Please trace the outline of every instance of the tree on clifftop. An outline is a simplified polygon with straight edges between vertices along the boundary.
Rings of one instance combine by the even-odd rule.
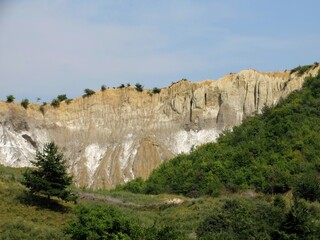
[[[43,147],[43,152],[37,151],[36,156],[36,161],[31,161],[33,165],[38,168],[34,170],[27,170],[24,174],[24,179],[23,184],[29,189],[31,194],[41,194],[46,196],[49,200],[51,196],[55,196],[64,200],[68,201],[72,201],[77,198],[71,193],[69,188],[72,182],[72,177],[67,175],[66,167],[66,163],[63,157],[63,154],[59,152],[57,147],[54,142],[50,142]]]

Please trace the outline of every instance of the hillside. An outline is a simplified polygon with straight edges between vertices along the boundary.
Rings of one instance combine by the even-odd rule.
[[[307,77],[301,90],[296,91],[273,107],[263,107],[262,114],[246,118],[242,124],[231,131],[224,131],[215,143],[209,143],[199,147],[190,154],[181,154],[170,161],[163,164],[153,172],[145,183],[141,177],[111,191],[103,190],[97,191],[81,189],[74,189],[80,197],[77,204],[67,204],[56,199],[49,201],[40,195],[30,198],[21,184],[21,173],[25,169],[16,169],[0,166],[0,239],[102,239],[134,239],[138,240],[197,239],[320,239],[320,187],[319,170],[320,128],[318,124],[320,116],[320,72],[314,77]],[[150,193],[166,193],[152,196]],[[187,196],[167,194],[169,193],[182,194]],[[126,190],[140,193],[131,193]]]
[[[254,70],[245,70],[238,73],[232,73],[218,80],[208,80],[198,83],[194,83],[184,80],[174,83],[170,87],[162,89],[160,93],[154,93],[150,90],[138,91],[132,87],[109,89],[69,101],[62,101],[59,106],[30,104],[25,110],[19,103],[0,102],[0,162],[6,166],[19,167],[30,166],[30,160],[34,160],[35,150],[53,139],[63,151],[67,159],[70,171],[74,177],[77,186],[95,188],[109,188],[137,177],[147,178],[154,168],[180,153],[186,153],[197,146],[214,140],[222,130],[240,124],[243,118],[261,111],[264,105],[273,105],[293,91],[301,88],[305,75],[315,75],[319,68],[319,65],[313,65],[303,72],[289,72],[261,73]]]
[[[163,164],[153,172],[145,183],[140,179],[126,184],[125,188],[135,187],[135,191],[140,191],[148,193],[166,193],[183,194],[189,196],[211,195],[215,196],[225,192],[238,192],[249,190],[271,194],[287,192],[296,189],[303,191],[309,191],[307,199],[316,200],[320,199],[319,179],[320,163],[320,71],[316,77],[307,77],[301,90],[291,93],[287,98],[282,100],[274,107],[263,107],[262,114],[252,117],[247,117],[240,126],[234,127],[232,131],[225,131],[221,134],[216,143],[209,143],[201,146],[189,154],[180,154],[172,160]]]

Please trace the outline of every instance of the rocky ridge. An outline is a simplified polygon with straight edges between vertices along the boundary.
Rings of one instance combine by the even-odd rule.
[[[243,118],[260,112],[265,105],[269,106],[276,103],[293,91],[301,88],[304,78],[309,74],[314,75],[318,72],[320,67],[316,66],[302,75],[288,72],[262,73],[252,70],[244,70],[234,74],[230,74],[218,80],[208,80],[198,83],[194,83],[187,81],[181,81],[161,90],[159,94],[154,94],[149,90],[138,92],[132,87],[117,89],[107,89],[102,92],[98,92],[88,97],[82,97],[75,99],[69,104],[62,102],[58,108],[46,104],[40,112],[40,105],[32,104],[26,109],[16,103],[0,102],[0,163],[8,166],[19,167],[30,166],[30,160],[34,160],[36,149],[42,147],[47,142],[53,140],[59,145],[67,160],[71,172],[78,186],[96,188],[109,188],[139,176],[146,178],[154,168],[163,162],[182,152],[187,152],[198,145],[215,140],[222,130],[240,124]]]

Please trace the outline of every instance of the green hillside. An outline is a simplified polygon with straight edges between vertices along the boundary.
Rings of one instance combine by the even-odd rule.
[[[227,192],[239,192],[250,189],[256,192],[261,192],[270,194],[283,193],[293,190],[297,194],[303,196],[307,199],[315,200],[320,198],[319,173],[320,167],[320,73],[315,77],[307,77],[302,90],[294,92],[285,99],[280,101],[274,108],[265,107],[262,114],[246,118],[240,126],[236,127],[231,131],[226,131],[221,135],[216,143],[209,143],[198,148],[190,154],[180,154],[172,160],[163,164],[153,172],[145,183],[140,179],[131,182],[122,188],[147,193],[165,193],[182,194],[187,196],[216,195]],[[305,190],[304,182],[310,188]]]
[[[320,239],[320,73],[315,77],[307,77],[302,90],[294,92],[276,106],[271,108],[264,108],[261,115],[246,118],[241,125],[223,133],[216,143],[209,143],[198,148],[190,154],[182,154],[163,164],[153,172],[149,179],[145,181],[139,178],[110,191],[104,190],[95,191],[74,188],[79,198],[77,203],[66,203],[53,197],[50,201],[40,194],[30,197],[22,183],[24,169],[16,169],[0,166],[0,239],[124,239],[146,240],[191,239],[278,239],[284,240],[299,239]]]

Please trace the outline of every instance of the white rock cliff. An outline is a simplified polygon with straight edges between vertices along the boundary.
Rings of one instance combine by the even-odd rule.
[[[102,92],[97,92],[92,96],[75,99],[69,104],[63,102],[56,108],[46,104],[41,112],[38,104],[31,104],[26,110],[17,103],[0,102],[0,163],[9,166],[18,167],[31,166],[30,160],[34,160],[36,149],[53,140],[59,145],[67,160],[71,172],[78,186],[97,188],[109,188],[139,176],[146,178],[154,168],[181,152],[188,152],[193,147],[207,142],[214,141],[222,130],[240,124],[244,117],[260,112],[264,105],[276,104],[280,98],[286,97],[290,92],[301,88],[305,76],[310,74],[314,75],[319,71],[319,66],[311,70],[302,76],[288,72],[260,73],[254,70],[245,70],[235,74],[230,74],[218,80],[209,80],[199,83],[192,83],[188,81],[181,81],[161,90],[160,94],[153,94],[148,89],[140,93],[131,87],[120,89],[107,89]]]

